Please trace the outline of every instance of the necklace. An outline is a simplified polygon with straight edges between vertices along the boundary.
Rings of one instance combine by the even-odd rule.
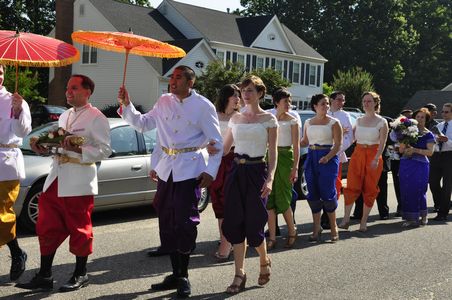
[[[76,115],[74,119],[69,123],[69,118],[70,120],[71,115],[74,111],[75,114],[75,108],[74,110],[70,110],[69,115],[66,121],[66,131],[71,132],[72,126],[75,122],[83,113],[87,111],[87,109],[86,108],[82,108],[80,113],[77,115]]]

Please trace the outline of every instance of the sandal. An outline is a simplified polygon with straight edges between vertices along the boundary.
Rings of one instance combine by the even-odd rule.
[[[271,261],[270,257],[267,256],[267,261],[265,264],[261,264],[260,267],[263,268],[265,267],[268,268],[269,273],[260,273],[258,279],[258,284],[262,286],[266,284],[270,281],[271,269]]]
[[[270,239],[268,239],[266,249],[267,247],[267,251],[273,250],[276,246],[277,243],[276,240]]]
[[[240,284],[236,284],[232,283],[231,285],[227,287],[226,292],[228,294],[236,294],[244,290],[245,288],[246,281],[247,279],[246,274],[242,275],[240,275],[236,274],[233,279],[238,278],[241,280]]]
[[[297,237],[297,232],[296,229],[293,235],[289,235],[287,236],[286,245],[285,243],[284,248],[293,248],[294,245],[296,241]]]
[[[346,223],[342,223],[337,226],[338,228],[348,230],[349,226],[350,226],[350,222],[344,222]]]
[[[335,242],[339,241],[339,235],[337,232],[336,234],[331,236],[331,243],[337,243]]]
[[[315,234],[309,236],[309,242],[321,242],[321,235],[323,230],[321,227],[320,229],[317,233],[317,235],[313,235]]]

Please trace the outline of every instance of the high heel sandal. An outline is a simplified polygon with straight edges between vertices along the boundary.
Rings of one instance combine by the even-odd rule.
[[[331,243],[337,243],[335,242],[339,241],[339,235],[337,232],[335,235],[331,235]]]
[[[267,249],[267,251],[273,250],[276,246],[277,244],[276,240],[270,239],[268,239],[266,247]]]
[[[218,252],[220,251],[215,252],[214,256],[218,263],[220,263],[224,262],[229,261],[230,258],[232,253],[232,248],[231,248],[228,254],[223,255]]]
[[[271,269],[271,258],[267,256],[266,263],[259,266],[262,268],[267,267],[269,272],[264,274],[260,273],[258,279],[258,284],[262,286],[266,284],[270,281]]]
[[[237,278],[241,279],[241,280],[240,284],[236,284],[232,283],[231,285],[227,287],[226,292],[228,294],[236,294],[244,290],[245,288],[246,281],[247,279],[246,274],[242,275],[235,274],[234,279]]]
[[[343,229],[348,230],[349,226],[350,226],[350,222],[345,222],[347,223],[342,223],[338,225],[338,229],[339,228]]]
[[[320,229],[317,233],[317,235],[313,235],[315,234],[309,236],[309,241],[312,242],[320,242],[321,240],[321,235],[323,230],[321,227]]]
[[[285,243],[284,248],[293,248],[294,245],[296,241],[297,237],[297,232],[296,229],[293,235],[289,235],[287,236],[286,245]]]

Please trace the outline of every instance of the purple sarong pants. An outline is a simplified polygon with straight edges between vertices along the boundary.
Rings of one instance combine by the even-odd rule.
[[[154,205],[158,214],[161,245],[164,250],[171,252],[189,253],[195,245],[197,234],[197,226],[200,222],[200,218],[197,206],[200,198],[200,190],[198,186],[199,182],[195,179],[190,179],[178,182],[173,182],[172,173],[166,182],[160,179],[158,180],[156,197],[157,201]]]
[[[266,163],[248,164],[237,164],[234,160],[230,174],[227,177],[225,185],[225,203],[224,220],[222,226],[223,233],[227,240],[232,244],[238,244],[244,242],[245,238],[251,247],[257,247],[264,241],[264,228],[268,219],[268,214],[266,208],[267,198],[261,198],[261,190],[265,182],[267,174],[267,170]],[[235,157],[253,160],[258,160],[263,158],[250,158],[247,156],[241,156],[237,155]]]

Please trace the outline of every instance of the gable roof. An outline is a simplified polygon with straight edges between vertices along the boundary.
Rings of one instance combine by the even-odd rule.
[[[417,109],[423,107],[426,103],[431,103],[435,104],[438,108],[442,107],[444,103],[452,102],[452,91],[430,90],[422,90],[416,92],[414,96],[409,100],[405,106],[405,108],[413,109]]]
[[[166,0],[182,15],[207,39],[211,41],[233,44],[249,47],[261,32],[268,24],[272,20],[273,16],[244,17],[228,13],[178,2],[171,0]],[[288,38],[288,42],[292,45],[297,55],[326,61],[326,59],[283,24],[281,24]]]
[[[163,41],[168,41],[187,38],[172,24],[156,9],[138,6],[115,1],[95,0],[89,0],[119,32],[128,32],[130,27],[135,34],[141,35]]]

